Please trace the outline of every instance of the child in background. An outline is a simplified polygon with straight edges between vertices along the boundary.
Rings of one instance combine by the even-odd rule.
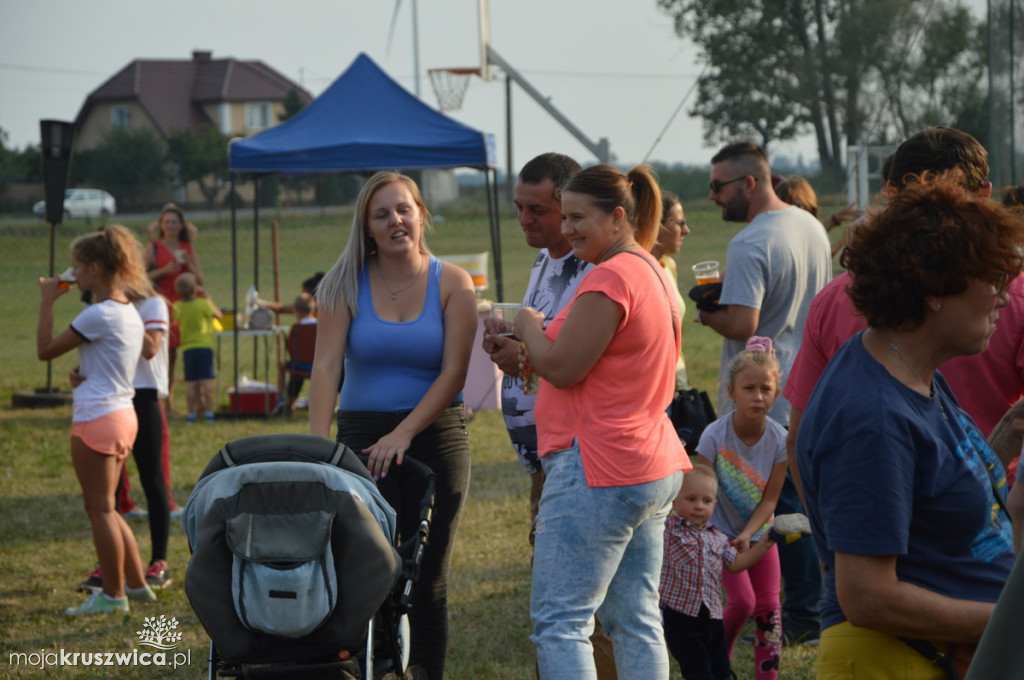
[[[210,382],[214,377],[213,358],[214,336],[212,320],[221,318],[222,314],[209,297],[196,297],[196,276],[186,271],[178,277],[174,285],[180,299],[173,306],[173,317],[179,324],[181,337],[180,346],[183,351],[188,411],[186,422],[196,422],[198,411],[203,410],[206,421],[213,421],[214,415]]]
[[[787,471],[786,430],[767,415],[778,396],[781,371],[769,338],[754,336],[747,341],[746,348],[730,362],[728,392],[736,407],[707,427],[697,445],[698,461],[715,469],[718,481],[717,504],[710,522],[728,536],[733,547],[743,552],[771,520]],[[782,642],[780,592],[781,573],[777,549],[773,544],[763,559],[746,571],[738,574],[723,572],[723,583],[727,596],[723,619],[729,656],[745,622],[753,615],[755,619],[755,677],[759,680],[777,679]]]
[[[279,365],[278,382],[278,394],[281,395],[273,411],[274,415],[281,415],[290,413],[295,408],[297,400],[305,379],[300,375],[293,374],[288,376],[286,392],[285,377],[288,369],[306,371],[312,371],[312,362],[298,361],[293,355],[286,362]],[[291,307],[297,318],[296,325],[304,326],[317,324],[315,299],[304,292],[296,297]],[[295,353],[296,348],[289,345],[289,354]],[[293,334],[289,333],[290,343]],[[315,331],[311,337],[315,338]]]
[[[664,538],[664,555],[659,592],[666,642],[670,652],[680,665],[684,680],[730,680],[732,673],[724,631],[721,590],[723,569],[736,574],[757,563],[773,545],[767,532],[745,552],[738,552],[723,532],[708,523],[714,511],[718,486],[714,469],[699,463],[685,474],[681,489],[673,503],[674,514],[667,517]]]
[[[301,290],[300,297],[313,301],[315,297],[317,287],[320,281],[324,276],[324,272],[316,272],[313,276],[303,281],[301,285]],[[266,307],[276,314],[297,314],[297,308],[294,303],[290,305],[280,302],[265,300],[259,298],[257,303]],[[315,302],[311,316],[316,317]]]

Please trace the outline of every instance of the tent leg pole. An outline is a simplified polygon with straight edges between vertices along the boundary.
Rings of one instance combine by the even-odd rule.
[[[496,173],[493,169],[486,169],[485,174],[488,203],[488,214],[494,264],[497,297],[499,302],[504,302],[502,255],[501,250],[500,229],[498,211],[498,183]]]
[[[238,379],[238,364],[239,348],[237,320],[238,304],[238,268],[237,245],[237,207],[236,174],[232,172],[230,185],[231,193],[231,251],[232,273],[232,307],[236,316],[232,326],[234,330],[232,335],[233,357],[233,384],[236,390],[236,397],[232,409],[233,415],[237,416],[239,412],[240,400],[237,393]]]

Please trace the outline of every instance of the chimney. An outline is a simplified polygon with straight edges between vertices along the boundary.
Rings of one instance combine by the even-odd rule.
[[[192,57],[195,62],[203,63],[211,61],[212,55],[212,50],[194,50],[192,53]]]

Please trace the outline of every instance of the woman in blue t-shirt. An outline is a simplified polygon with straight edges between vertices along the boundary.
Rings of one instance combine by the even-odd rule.
[[[318,329],[309,400],[311,434],[329,436],[332,415],[337,403],[337,441],[369,456],[368,468],[399,515],[399,531],[405,538],[414,535],[419,519],[417,498],[402,498],[387,472],[408,454],[428,465],[438,478],[434,518],[411,613],[411,663],[421,665],[431,679],[443,677],[447,640],[447,575],[456,527],[469,484],[470,453],[462,397],[477,321],[475,291],[466,270],[430,256],[423,235],[429,216],[415,182],[396,172],[379,172],[359,192],[348,246],[317,288]],[[337,400],[343,367],[344,383]]]
[[[961,673],[990,617],[1014,560],[1004,467],[969,416],[959,406],[938,368],[953,356],[981,353],[987,346],[1002,307],[1007,304],[1007,285],[1021,271],[1024,223],[987,198],[965,192],[953,178],[927,178],[910,183],[855,232],[841,259],[854,276],[847,293],[870,327],[849,340],[832,359],[813,392],[798,433],[797,456],[817,550],[824,567],[825,592],[820,605],[823,628],[819,650],[819,673],[852,667],[850,678],[945,678],[942,667],[925,658],[941,654],[959,662]]]

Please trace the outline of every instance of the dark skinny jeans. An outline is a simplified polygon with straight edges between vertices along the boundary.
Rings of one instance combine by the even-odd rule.
[[[436,476],[436,497],[428,544],[424,554],[420,578],[413,591],[413,605],[410,615],[411,637],[410,664],[422,666],[430,680],[443,679],[448,637],[448,611],[447,600],[448,574],[458,521],[468,490],[470,475],[470,451],[463,404],[459,403],[448,408],[427,428],[414,438],[407,455],[429,466]],[[358,454],[394,429],[408,415],[408,411],[393,412],[338,411],[337,441],[345,444]],[[382,495],[396,508],[401,540],[414,535],[418,527],[421,495],[401,494],[395,481],[395,474],[378,481]]]
[[[133,455],[146,499],[152,549],[151,560],[166,560],[169,534],[170,514],[169,496],[162,468],[162,455],[164,419],[161,413],[159,400],[156,389],[141,388],[136,390],[133,402],[138,421],[138,430],[133,446]],[[118,489],[117,498],[121,497]]]

